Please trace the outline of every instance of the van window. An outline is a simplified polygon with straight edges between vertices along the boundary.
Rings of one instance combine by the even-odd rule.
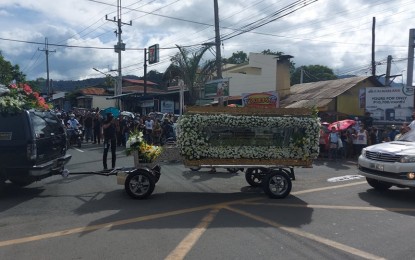
[[[61,124],[55,116],[50,114],[49,112],[34,112],[30,114],[32,119],[35,135],[37,139],[38,138],[49,137],[53,135],[62,134],[64,131]]]
[[[0,114],[0,137],[1,135],[0,141],[7,141],[24,140],[25,138],[25,129],[24,124],[21,123],[24,122],[24,113],[20,113],[18,114]]]

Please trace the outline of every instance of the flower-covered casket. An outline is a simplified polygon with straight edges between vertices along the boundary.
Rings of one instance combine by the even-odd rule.
[[[319,137],[320,123],[316,113],[309,109],[290,109],[286,108],[274,109],[266,109],[242,107],[238,108],[226,107],[188,107],[186,112],[180,119],[178,123],[178,142],[180,146],[180,152],[184,159],[185,165],[189,166],[254,165],[311,166],[313,159],[317,158],[319,151]]]

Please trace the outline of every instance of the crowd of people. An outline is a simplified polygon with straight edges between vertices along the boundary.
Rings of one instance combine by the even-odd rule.
[[[367,146],[383,142],[387,142],[397,140],[399,137],[415,127],[415,111],[412,116],[413,120],[410,125],[405,121],[398,129],[394,124],[381,129],[373,125],[373,120],[370,116],[370,113],[366,113],[365,117],[361,120],[355,118],[356,123],[346,129],[338,130],[333,126],[329,130],[329,123],[323,122],[320,132],[320,158],[326,158],[330,160],[347,159],[356,159],[361,153],[363,148]]]
[[[142,115],[130,113],[126,114],[121,113],[116,117],[111,113],[107,113],[101,114],[99,108],[95,110],[75,110],[68,112],[60,111],[56,111],[56,114],[60,119],[67,130],[69,140],[72,140],[77,131],[81,130],[83,142],[93,144],[104,145],[103,162],[104,169],[107,169],[107,155],[109,150],[111,150],[112,158],[112,168],[115,168],[116,158],[116,147],[125,147],[130,134],[136,131],[141,131],[146,142],[153,145],[163,145],[166,140],[176,140],[176,117],[172,114],[165,114],[161,120],[157,118],[154,114]]]

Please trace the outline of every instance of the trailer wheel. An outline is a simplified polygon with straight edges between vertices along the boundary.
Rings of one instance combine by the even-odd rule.
[[[262,181],[267,174],[266,173],[263,168],[249,168],[246,170],[245,177],[245,178],[249,185],[250,185],[253,187],[257,187],[261,186]]]
[[[284,171],[278,170],[273,170],[264,178],[263,183],[263,189],[266,194],[271,198],[280,199],[284,198],[289,195],[290,191],[291,191],[292,185],[291,179]]]
[[[155,186],[155,179],[150,173],[142,171],[138,171],[134,173],[131,173],[127,178],[125,184],[125,189],[128,195],[133,198],[136,199],[144,199],[150,196],[154,190]]]

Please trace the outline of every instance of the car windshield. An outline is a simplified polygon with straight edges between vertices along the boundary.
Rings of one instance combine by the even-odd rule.
[[[408,132],[401,136],[398,140],[400,141],[415,142],[415,130],[412,130]]]

